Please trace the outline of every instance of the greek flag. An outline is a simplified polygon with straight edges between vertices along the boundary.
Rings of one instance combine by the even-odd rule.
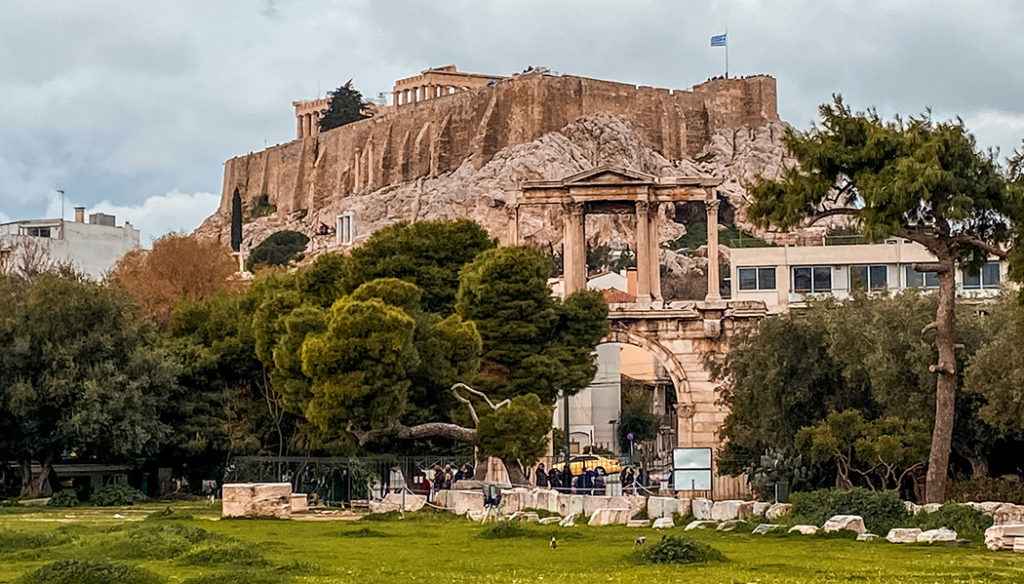
[[[723,34],[719,35],[715,35],[711,37],[711,41],[710,46],[715,47],[722,47],[726,46],[727,42],[727,34]]]

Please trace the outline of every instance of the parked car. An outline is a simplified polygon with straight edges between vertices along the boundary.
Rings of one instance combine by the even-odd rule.
[[[587,454],[582,455],[575,455],[570,458],[570,471],[573,476],[577,476],[583,474],[588,470],[594,470],[595,472],[599,469],[603,470],[605,474],[613,474],[621,471],[621,467],[618,459],[607,458],[599,455]],[[551,468],[558,471],[563,471],[565,462],[552,464]]]

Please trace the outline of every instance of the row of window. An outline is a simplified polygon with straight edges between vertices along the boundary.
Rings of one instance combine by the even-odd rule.
[[[792,268],[792,290],[797,293],[823,293],[832,292],[832,266],[798,266]],[[888,290],[888,265],[851,265],[849,269],[849,281],[851,290]],[[738,269],[739,291],[760,291],[776,289],[776,267],[747,267]],[[998,288],[1000,281],[999,262],[989,262],[979,270],[962,270],[962,288],[970,290]],[[904,266],[906,286],[926,289],[938,287],[937,275],[932,272],[919,272],[908,265]]]

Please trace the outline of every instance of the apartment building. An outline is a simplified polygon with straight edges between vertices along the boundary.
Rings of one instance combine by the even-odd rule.
[[[895,292],[906,288],[935,289],[938,285],[936,274],[915,271],[912,264],[934,262],[936,258],[919,244],[901,239],[893,239],[877,244],[798,246],[730,249],[731,298],[739,300],[762,300],[767,306],[769,313],[778,313],[805,306],[808,300],[828,296],[844,298],[857,290]],[[958,294],[970,298],[993,297],[1007,277],[1008,264],[993,259],[978,270],[957,269],[956,277]]]

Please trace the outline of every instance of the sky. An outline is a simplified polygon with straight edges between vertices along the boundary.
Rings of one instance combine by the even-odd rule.
[[[70,219],[73,205],[114,214],[140,228],[144,245],[169,230],[192,230],[218,206],[224,160],[294,139],[296,125],[291,101],[319,96],[349,80],[369,98],[390,90],[393,81],[432,66],[455,64],[464,71],[509,74],[533,65],[557,72],[680,90],[724,72],[725,49],[710,47],[710,36],[728,31],[729,75],[767,73],[777,78],[780,116],[802,130],[816,120],[816,107],[838,92],[856,109],[874,106],[883,116],[916,114],[930,108],[936,118],[961,117],[983,148],[998,147],[1007,156],[1024,139],[1024,3],[1009,0],[980,2],[915,1],[595,0],[392,1],[298,0],[177,0],[173,2],[2,0],[0,7],[0,221],[61,216],[60,188],[65,191],[64,214]]]

